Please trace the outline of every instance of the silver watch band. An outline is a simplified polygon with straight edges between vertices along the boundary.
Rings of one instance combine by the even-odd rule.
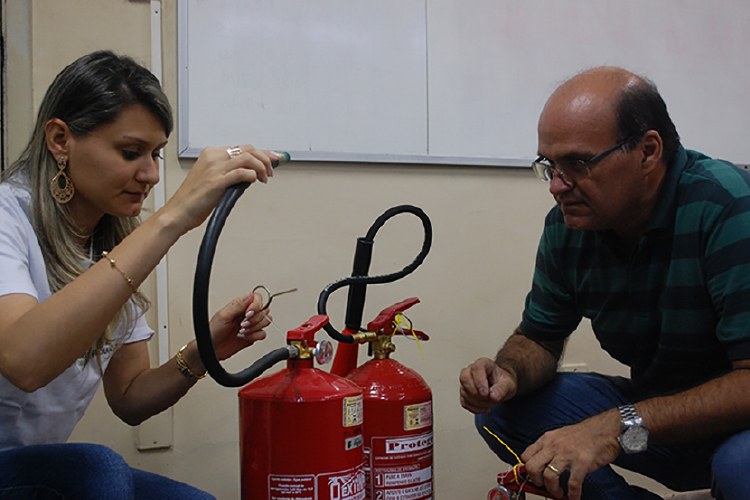
[[[628,405],[623,405],[618,408],[621,418],[624,421],[631,420],[639,417],[639,416],[633,404],[626,404]]]

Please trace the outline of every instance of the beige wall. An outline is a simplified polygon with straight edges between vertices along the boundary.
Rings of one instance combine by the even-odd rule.
[[[28,83],[32,81],[31,68],[31,13],[30,5],[25,2],[3,0],[4,16],[3,24],[4,36],[7,41],[5,51],[7,105],[6,116],[9,125],[4,128],[7,151],[8,163],[20,154],[28,139],[32,126],[32,94]]]
[[[355,240],[364,234],[377,216],[391,206],[407,203],[419,206],[431,217],[434,228],[433,248],[424,265],[411,276],[396,283],[369,288],[365,318],[408,296],[418,295],[423,302],[408,312],[416,328],[429,332],[432,339],[419,350],[411,343],[401,342],[395,358],[419,371],[433,388],[435,417],[435,471],[437,496],[444,499],[483,498],[498,472],[507,468],[490,453],[474,430],[472,417],[458,406],[458,372],[479,355],[491,355],[517,324],[531,275],[535,249],[543,218],[552,203],[544,184],[534,179],[529,171],[497,168],[292,163],[279,169],[269,185],[252,186],[239,202],[225,228],[212,277],[211,301],[214,307],[262,282],[274,291],[297,286],[300,292],[274,301],[275,327],[269,330],[269,339],[224,365],[229,371],[241,370],[265,352],[284,344],[284,332],[314,315],[319,291],[327,284],[350,273]],[[134,466],[169,475],[208,490],[222,499],[238,498],[239,482],[237,392],[206,379],[199,383],[170,413],[144,426],[146,433],[163,432],[158,440],[173,444],[168,449],[145,452],[136,450],[133,430],[113,417],[100,393],[72,438],[114,446]],[[31,36],[8,40],[30,54],[31,85],[9,88],[11,102],[28,103],[14,108],[10,123],[30,124],[29,101],[35,110],[48,83],[64,65],[85,52],[102,48],[115,49],[148,63],[151,51],[150,2],[118,0],[8,0],[22,5],[19,16],[26,14]],[[191,295],[193,274],[202,228],[180,240],[168,256],[170,347],[171,354],[192,337]],[[377,235],[371,273],[378,274],[400,269],[416,255],[421,243],[421,226],[415,217],[402,216],[389,222]],[[166,0],[162,7],[164,82],[172,102],[176,104],[176,1]],[[588,329],[575,337],[566,353],[566,363],[584,363],[591,368],[615,373],[622,369],[601,355]],[[165,192],[173,194],[190,164],[177,162],[175,136],[166,151]],[[341,325],[345,290],[332,297],[329,310],[334,324]]]

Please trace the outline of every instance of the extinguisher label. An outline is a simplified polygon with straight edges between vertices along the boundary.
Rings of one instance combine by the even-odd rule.
[[[364,469],[362,464],[354,468],[329,473],[294,475],[269,475],[269,493],[268,498],[272,500],[364,500],[366,493],[365,486],[366,482]]]
[[[376,493],[375,500],[413,500],[432,499],[432,491],[431,484],[424,484],[408,488],[402,488],[396,491],[382,490],[380,492]]]
[[[276,500],[313,500],[315,493],[315,475],[271,475],[269,478],[269,498]]]
[[[404,430],[406,431],[418,429],[432,426],[432,404],[431,400],[426,402],[404,406]]]
[[[366,484],[364,468],[364,464],[360,464],[358,467],[344,471],[328,474],[321,474],[318,478],[319,492],[318,490],[317,500],[364,500],[366,493]]]
[[[344,449],[347,451],[357,448],[363,445],[363,439],[362,435],[355,435],[357,436],[350,437],[345,439],[345,444]]]
[[[362,425],[363,419],[363,396],[360,395],[343,398],[343,427],[350,427]]]
[[[432,433],[422,434],[424,435],[395,438],[390,438],[385,440],[385,453],[388,455],[410,453],[418,453],[424,450],[431,450],[433,445],[433,438]]]
[[[433,436],[431,432],[413,436],[371,437],[371,448],[365,447],[368,469],[368,490],[373,500],[420,500],[431,499],[433,495],[433,469],[432,465],[433,443]]]

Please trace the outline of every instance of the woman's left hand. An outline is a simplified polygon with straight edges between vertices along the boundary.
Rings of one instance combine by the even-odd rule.
[[[210,321],[210,329],[215,350],[218,359],[223,360],[229,358],[237,352],[251,345],[257,341],[265,339],[266,335],[264,328],[271,324],[272,318],[269,309],[263,310],[262,297],[256,293],[250,293],[247,297],[236,297],[215,314]]]

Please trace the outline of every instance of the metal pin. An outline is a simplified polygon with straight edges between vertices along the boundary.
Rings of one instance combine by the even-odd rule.
[[[285,294],[298,291],[298,289],[294,288],[274,293],[272,293],[263,285],[258,285],[253,289],[253,293],[260,292],[264,292],[267,298],[268,299],[264,301],[265,303],[261,309],[261,310],[265,310],[269,308],[274,297]]]

